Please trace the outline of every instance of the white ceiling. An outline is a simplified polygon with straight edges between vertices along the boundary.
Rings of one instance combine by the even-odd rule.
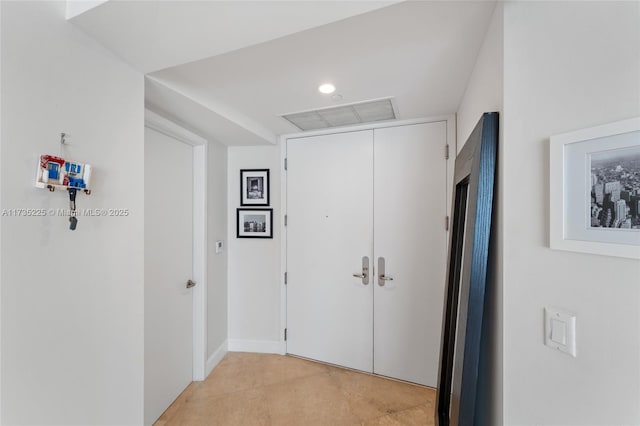
[[[155,112],[206,138],[220,141],[228,145],[238,146],[243,145],[251,145],[274,144],[278,142],[276,134],[245,117],[241,113],[234,111],[229,111],[227,115],[223,105],[213,103],[206,105],[190,98],[164,84],[160,83],[152,77],[146,77],[145,82],[145,106]]]
[[[303,1],[277,1],[157,0],[135,1],[110,0],[88,1],[68,0],[67,12],[69,20],[100,41],[135,68],[146,73],[224,53],[342,19],[382,7],[398,1],[337,1],[325,0]]]
[[[277,135],[299,131],[279,115],[378,98],[394,97],[399,119],[406,119],[456,113],[495,6],[494,1],[410,1],[381,8],[376,2],[376,10],[294,33],[293,27],[288,27],[289,35],[268,41],[264,22],[254,28],[259,10],[264,10],[265,5],[273,4],[280,16],[301,13],[300,5],[319,7],[320,2],[278,2],[264,1],[256,3],[240,2],[252,6],[234,16],[232,25],[224,25],[220,30],[220,39],[212,48],[210,57],[150,73],[147,79],[147,105],[185,124],[196,132],[229,145],[276,143]],[[122,57],[146,70],[195,55],[185,43],[189,36],[165,46],[167,36],[154,41],[147,39],[155,30],[128,36],[132,20],[122,8],[132,2],[116,6],[118,16],[86,19],[85,15],[97,12],[114,1],[110,1],[80,16],[83,27],[97,20],[100,28],[87,30]],[[181,9],[185,3],[193,14],[192,3],[170,2],[173,10],[172,34],[182,31],[189,33],[194,23]],[[334,83],[343,98],[337,102],[317,92],[317,85],[328,81]],[[358,3],[363,11],[371,3],[343,1],[324,4],[344,5]],[[211,10],[203,7],[196,23],[206,22]],[[136,3],[132,7],[134,16],[140,6]],[[143,50],[155,50],[149,57]],[[179,43],[186,52],[182,54]],[[282,22],[270,22],[274,26]]]

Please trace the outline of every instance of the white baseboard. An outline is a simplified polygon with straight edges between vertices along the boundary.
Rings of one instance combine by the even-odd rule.
[[[279,341],[246,340],[244,339],[228,339],[228,351],[261,353],[284,354],[285,352],[283,344]]]
[[[214,352],[208,359],[206,365],[206,376],[208,376],[211,372],[218,364],[224,357],[228,351],[228,342],[226,339]]]

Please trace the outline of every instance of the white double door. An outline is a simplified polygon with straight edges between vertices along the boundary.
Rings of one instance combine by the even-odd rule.
[[[446,122],[436,122],[295,139],[287,141],[288,170],[287,175],[287,352],[293,354],[334,364],[436,387],[446,267],[446,231],[444,225],[446,206],[446,162],[443,155],[446,138]]]

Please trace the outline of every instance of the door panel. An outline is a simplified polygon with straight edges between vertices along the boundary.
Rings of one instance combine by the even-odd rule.
[[[193,324],[193,291],[186,288],[186,282],[191,278],[193,269],[192,251],[193,243],[192,217],[193,195],[193,148],[174,139],[145,127],[145,331],[145,425],[151,425],[177,397],[192,380]]]
[[[367,256],[372,262],[373,246],[373,134],[371,130],[289,140],[287,146],[288,169],[287,174],[288,213],[287,252],[288,265],[287,304],[287,351],[293,354],[365,371],[372,371],[373,343],[373,288],[371,280],[367,286],[352,274],[362,272],[362,256]]]
[[[375,181],[374,226],[376,267],[380,257],[384,258],[386,275],[394,280],[383,281],[374,276],[374,372],[380,374],[429,386],[436,387],[445,279],[447,238],[444,224],[446,208],[446,163],[444,159],[444,147],[446,143],[446,122],[421,124],[378,129],[374,132]]]

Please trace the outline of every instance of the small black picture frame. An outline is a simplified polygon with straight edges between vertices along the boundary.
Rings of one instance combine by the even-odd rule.
[[[454,193],[452,211],[452,229],[450,234],[449,255],[444,306],[436,404],[435,421],[436,426],[475,425],[480,409],[476,403],[480,390],[478,381],[483,320],[489,261],[490,244],[498,138],[498,112],[483,114],[455,161],[454,176]]]
[[[240,169],[240,206],[270,206],[270,169]]]
[[[236,220],[237,222],[237,238],[273,238],[273,209],[271,208],[260,209],[252,208],[237,208]]]

